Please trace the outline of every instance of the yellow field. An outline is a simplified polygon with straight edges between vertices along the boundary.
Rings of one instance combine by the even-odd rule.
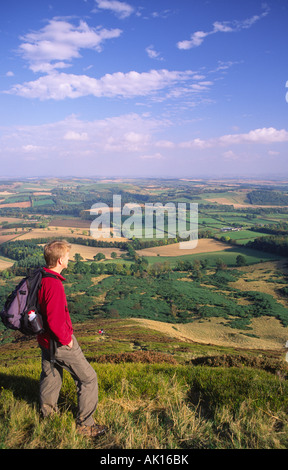
[[[62,227],[56,228],[41,228],[33,229],[29,232],[19,236],[16,240],[23,240],[39,238],[46,238],[70,237],[78,236],[82,238],[91,238],[90,235],[83,235],[83,229],[76,228],[70,227],[72,228]],[[86,233],[89,233],[88,229]],[[71,230],[74,232],[72,234]]]
[[[230,248],[229,245],[213,239],[200,239],[194,249],[180,249],[180,243],[173,244],[169,245],[155,247],[139,250],[136,252],[141,256],[157,256],[158,254],[161,256],[179,256],[188,254],[192,254],[205,253],[219,251],[227,250]]]
[[[10,203],[4,204],[0,204],[0,208],[14,207],[19,208],[24,207],[22,208],[31,207],[31,202],[29,201],[27,201],[25,202]]]
[[[105,255],[106,259],[112,259],[111,254],[112,252],[116,252],[119,257],[122,252],[117,248],[108,248],[83,246],[83,245],[72,244],[71,246],[70,257],[71,260],[74,260],[74,256],[77,252],[78,253],[82,256],[84,262],[85,261],[93,261],[93,257],[98,253],[102,253]]]
[[[253,205],[246,203],[236,203],[226,198],[210,198],[206,200],[212,203],[214,202],[219,204],[220,205],[232,205],[235,209],[248,208],[269,208],[286,207],[288,206],[270,205],[259,205],[253,204]]]
[[[0,223],[2,226],[3,222],[8,222],[9,224],[12,223],[19,223],[23,222],[23,219],[15,217],[9,217],[1,216],[0,219]]]
[[[23,240],[39,238],[50,238],[67,237],[65,238],[72,237],[78,237],[86,239],[94,239],[90,236],[90,232],[89,228],[78,227],[68,226],[70,227],[61,226],[55,227],[57,226],[53,226],[46,228],[41,228],[33,229],[27,233],[18,236],[16,240]],[[127,240],[126,238],[108,237],[110,238],[101,238],[100,240],[111,242],[116,241],[121,241],[123,242]],[[113,231],[113,229],[110,230]]]

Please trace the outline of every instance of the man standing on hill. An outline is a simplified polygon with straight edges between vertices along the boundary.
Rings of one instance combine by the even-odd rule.
[[[43,318],[44,332],[37,337],[42,353],[42,368],[40,380],[40,405],[42,416],[46,417],[57,410],[57,403],[62,385],[63,369],[67,370],[73,378],[77,387],[78,408],[77,419],[77,430],[82,434],[95,437],[105,433],[105,426],[96,425],[93,418],[98,402],[98,386],[97,375],[95,371],[86,359],[73,333],[73,328],[68,309],[63,283],[65,279],[61,274],[62,270],[67,268],[71,246],[65,241],[59,241],[55,240],[44,247],[44,256],[46,263],[45,271],[53,275],[55,277],[43,277],[38,297],[40,309]]]

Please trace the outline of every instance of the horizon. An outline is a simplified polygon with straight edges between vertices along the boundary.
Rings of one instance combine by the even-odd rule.
[[[44,2],[12,0],[0,5],[0,37],[2,46],[0,72],[0,146],[1,178],[20,178],[72,177],[83,178],[122,178],[192,179],[231,178],[275,179],[288,177],[288,124],[288,80],[286,55],[288,8],[286,0],[241,0],[187,1],[157,0],[151,5],[139,0],[67,0]]]
[[[261,183],[270,182],[288,182],[288,175],[282,176],[272,176],[268,177],[267,175],[257,176],[242,176],[236,175],[232,176],[205,176],[201,175],[195,176],[181,176],[177,177],[167,176],[129,176],[105,175],[99,176],[95,175],[91,176],[87,175],[79,176],[75,174],[73,175],[59,176],[55,175],[31,176],[0,176],[0,181],[9,181],[38,180],[52,179],[65,180],[77,179],[82,180],[92,180],[100,182],[103,181],[108,181],[112,183],[116,180],[154,180],[177,181],[195,182],[198,181],[216,181],[214,182],[228,181],[237,183],[253,181],[263,182]]]

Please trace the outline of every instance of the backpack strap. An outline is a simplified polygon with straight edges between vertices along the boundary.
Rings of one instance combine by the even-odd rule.
[[[44,270],[44,268],[41,268],[42,278],[49,277],[56,278],[54,279],[59,279],[57,275],[55,273],[55,275]]]

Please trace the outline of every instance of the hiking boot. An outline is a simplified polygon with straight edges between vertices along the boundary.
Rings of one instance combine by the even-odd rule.
[[[98,437],[106,433],[108,429],[106,426],[102,425],[93,424],[92,426],[88,426],[84,425],[77,426],[77,432],[85,436],[92,437]]]

